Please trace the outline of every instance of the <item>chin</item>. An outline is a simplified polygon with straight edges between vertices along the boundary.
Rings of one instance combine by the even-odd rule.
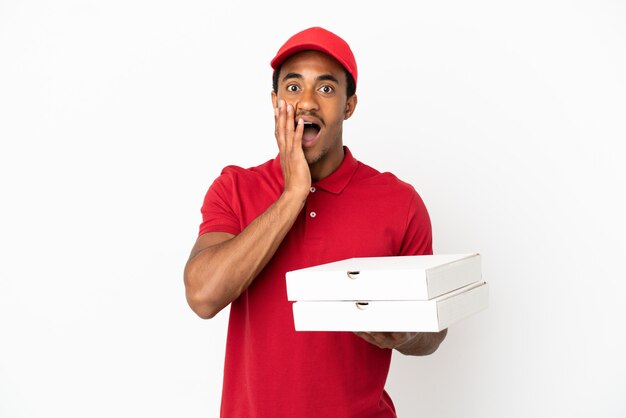
[[[305,158],[309,166],[313,165],[319,162],[326,154],[326,150],[316,151],[312,149],[311,149],[306,150],[305,148],[304,152]]]

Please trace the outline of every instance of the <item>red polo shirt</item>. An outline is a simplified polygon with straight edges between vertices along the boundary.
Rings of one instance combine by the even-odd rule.
[[[285,275],[288,271],[352,257],[432,254],[431,225],[425,205],[412,186],[401,181],[389,173],[381,173],[355,159],[345,146],[345,157],[338,169],[325,179],[313,184],[304,208],[273,258],[245,292],[231,304],[225,362],[221,416],[228,418],[246,418],[395,417],[394,407],[384,388],[391,357],[391,350],[377,348],[352,333],[336,332],[295,332],[291,302],[287,301]],[[206,195],[202,209],[203,219],[199,233],[218,232],[239,233],[278,199],[283,189],[283,181],[279,156],[255,168],[226,167],[212,185]]]

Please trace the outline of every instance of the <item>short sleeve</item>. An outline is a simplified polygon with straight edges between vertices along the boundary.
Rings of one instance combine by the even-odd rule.
[[[202,216],[202,222],[199,228],[199,236],[209,232],[224,232],[236,235],[241,232],[241,226],[240,217],[236,211],[233,204],[233,197],[235,194],[233,177],[229,173],[224,171],[212,184],[206,194],[204,200],[201,210]]]
[[[413,196],[408,208],[405,233],[399,255],[407,256],[410,255],[430,255],[433,253],[432,244],[432,228],[430,218],[426,207],[423,201],[417,192],[413,190]]]

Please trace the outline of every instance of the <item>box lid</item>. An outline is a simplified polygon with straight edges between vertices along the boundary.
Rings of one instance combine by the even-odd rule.
[[[480,253],[469,254],[442,254],[432,255],[353,258],[288,272],[286,276],[288,300],[299,300],[317,301],[326,300],[428,300],[482,279]]]

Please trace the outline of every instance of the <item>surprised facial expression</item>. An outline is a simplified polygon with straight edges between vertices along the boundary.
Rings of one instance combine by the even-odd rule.
[[[350,117],[356,105],[356,95],[347,98],[347,76],[344,68],[333,58],[318,51],[305,51],[293,55],[282,64],[279,75],[277,93],[271,94],[275,108],[278,100],[283,100],[294,107],[295,115],[294,125],[301,117],[305,123],[302,141],[302,147],[307,161],[312,171],[317,170],[322,177],[329,174],[340,164],[343,158],[342,126],[344,120]]]

